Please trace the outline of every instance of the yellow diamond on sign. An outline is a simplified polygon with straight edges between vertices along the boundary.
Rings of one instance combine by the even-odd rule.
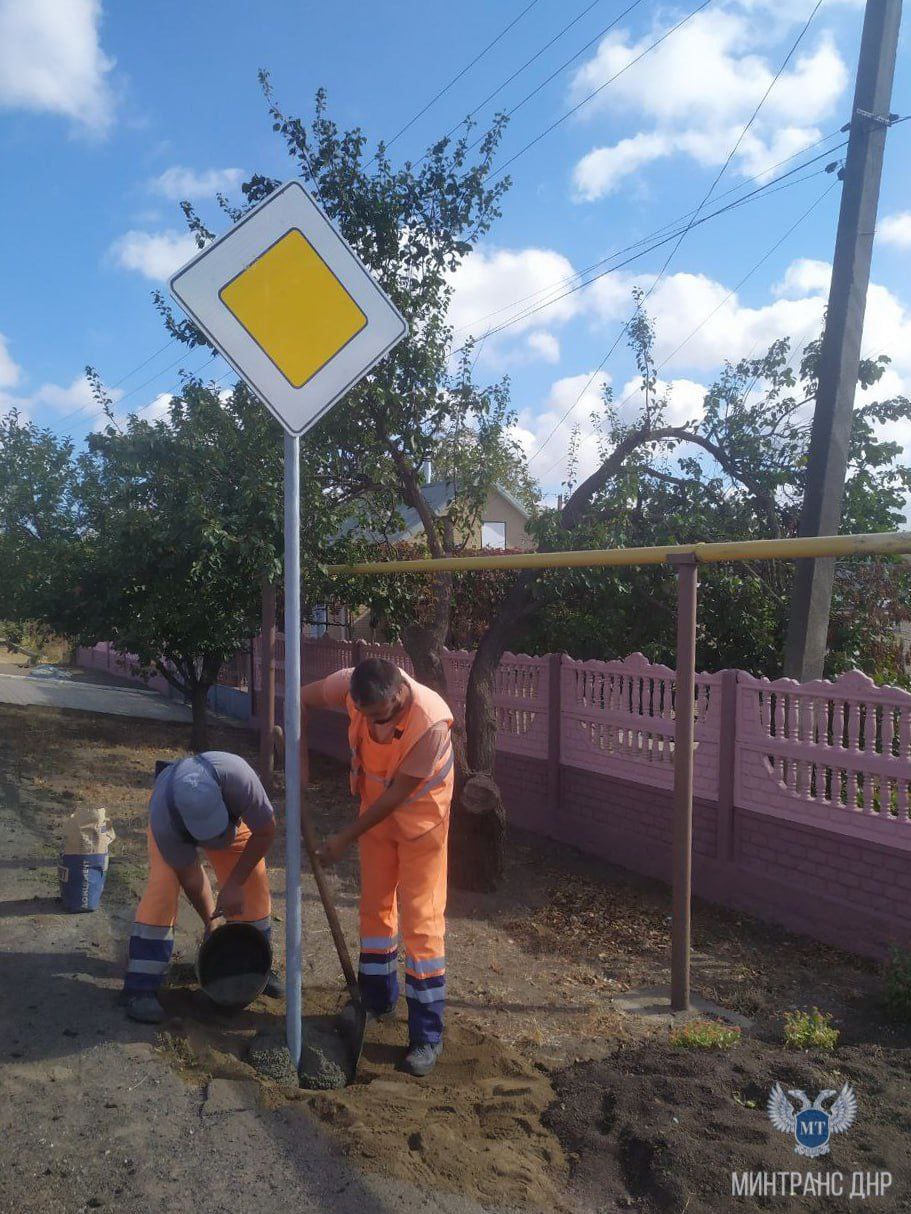
[[[300,388],[347,345],[349,341],[367,325],[367,317],[299,229],[287,232],[219,291],[220,299],[293,387]]]

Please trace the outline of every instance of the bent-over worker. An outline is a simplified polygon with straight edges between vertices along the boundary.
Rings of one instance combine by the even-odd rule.
[[[389,660],[369,659],[302,688],[303,708],[345,708],[348,712],[352,794],[360,797],[360,815],[352,825],[328,839],[318,852],[323,864],[335,863],[354,842],[358,842],[361,874],[359,984],[368,1013],[376,1017],[391,1013],[399,996],[397,965],[399,915],[406,953],[405,969],[410,1041],[403,1068],[414,1075],[427,1075],[441,1053],[445,996],[445,959],[444,946],[449,814],[454,784],[451,709],[437,693],[411,678]]]
[[[257,774],[242,757],[227,752],[207,751],[169,764],[156,778],[150,802],[148,835],[149,877],[137,911],[129,943],[129,956],[122,996],[129,1018],[148,1023],[159,1023],[165,1016],[157,994],[170,963],[180,893],[182,889],[209,931],[215,919],[250,923],[271,938],[271,900],[264,858],[275,836],[275,813]],[[199,856],[201,848],[218,877],[220,891],[217,902]],[[280,982],[273,972],[264,992],[277,997],[284,993]]]

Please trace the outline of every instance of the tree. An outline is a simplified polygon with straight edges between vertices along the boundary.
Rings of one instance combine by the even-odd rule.
[[[206,698],[222,667],[259,629],[261,576],[278,574],[282,526],[282,444],[278,425],[240,383],[226,395],[191,379],[171,402],[168,417],[151,423],[131,415],[121,429],[111,420],[103,432],[89,435],[87,452],[77,459],[80,542],[78,556],[59,571],[69,594],[60,596],[57,615],[88,644],[106,638],[121,651],[136,654],[141,670],[156,670],[190,700],[193,716],[191,747],[197,751],[206,747]],[[317,530],[328,528],[326,498],[302,462],[302,500]]]
[[[654,330],[638,296],[630,337],[641,375],[641,405],[632,420],[624,420],[607,391],[602,414],[597,418],[600,464],[579,485],[567,484],[568,498],[562,509],[542,513],[538,525],[539,548],[549,550],[618,547],[793,535],[797,532],[820,342],[813,342],[804,350],[796,373],[790,365],[788,339],[777,341],[763,357],[726,365],[706,395],[702,417],[671,425],[668,396],[659,392],[653,354]],[[516,577],[478,647],[467,692],[468,762],[475,771],[493,772],[496,730],[492,703],[493,677],[504,651],[523,636],[546,648],[561,648],[570,629],[586,637],[591,656],[612,656],[640,647],[658,661],[674,662],[675,596],[671,574],[658,566],[612,571],[573,570],[545,573],[527,570]],[[708,566],[703,570],[697,661],[706,666],[750,666],[762,673],[779,674],[791,579],[789,561]],[[900,656],[893,632],[898,619],[909,617],[911,573],[901,562],[850,562],[840,568],[829,661],[830,674],[860,662],[880,674],[898,675]],[[911,470],[898,462],[901,447],[876,436],[880,424],[911,418],[911,401],[900,398],[861,405],[855,412],[842,526],[845,531],[891,530],[901,525],[911,484]],[[882,356],[861,362],[860,384],[867,389],[876,384],[889,360]],[[590,652],[597,635],[606,651]]]
[[[0,419],[0,600],[0,617],[19,622],[49,615],[51,586],[56,569],[77,537],[74,491],[73,442],[36,425],[13,409]]]

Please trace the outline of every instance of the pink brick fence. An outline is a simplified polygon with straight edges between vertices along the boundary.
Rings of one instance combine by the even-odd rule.
[[[694,891],[698,895],[864,955],[883,956],[892,943],[911,944],[911,694],[892,687],[879,688],[859,671],[802,686],[790,680],[770,681],[732,670],[697,676],[693,710],[695,717]],[[675,673],[636,654],[622,661],[578,662],[559,654],[538,658],[506,654],[497,673],[494,700],[498,721],[497,773],[511,822],[663,881],[670,876],[675,699]],[[355,661],[355,644],[323,639],[302,644],[302,679],[308,682]],[[328,712],[311,714],[309,745],[344,760],[347,750],[344,716]],[[461,719],[472,655],[455,651],[446,657],[452,707]],[[381,654],[410,667],[401,649],[359,644],[358,655]]]
[[[860,672],[802,685],[789,680],[768,681],[732,670],[698,676],[692,710],[695,714],[694,891],[698,895],[865,955],[882,956],[892,943],[911,944],[911,694],[892,687],[879,688]],[[539,658],[506,654],[497,672],[494,699],[498,727],[496,771],[511,823],[574,846],[635,871],[668,881],[671,857],[674,720],[677,709],[674,671],[635,654],[624,660],[579,662],[558,654]],[[302,680],[311,682],[368,654],[388,657],[411,669],[401,649],[324,639],[302,642]],[[310,747],[346,760],[347,742],[343,714],[312,713],[308,731]],[[452,710],[461,719],[472,654],[451,651],[446,658]],[[230,672],[231,686],[242,693],[249,681],[250,658],[246,654]],[[277,699],[283,696],[283,639],[277,641]],[[84,663],[103,666],[115,659],[98,645]],[[254,712],[262,680],[256,643],[253,666]]]

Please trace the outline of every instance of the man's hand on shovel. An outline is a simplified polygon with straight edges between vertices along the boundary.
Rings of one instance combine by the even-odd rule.
[[[338,862],[351,845],[351,840],[342,832],[329,837],[324,843],[317,847],[316,856],[320,864],[324,867],[328,867]]]

